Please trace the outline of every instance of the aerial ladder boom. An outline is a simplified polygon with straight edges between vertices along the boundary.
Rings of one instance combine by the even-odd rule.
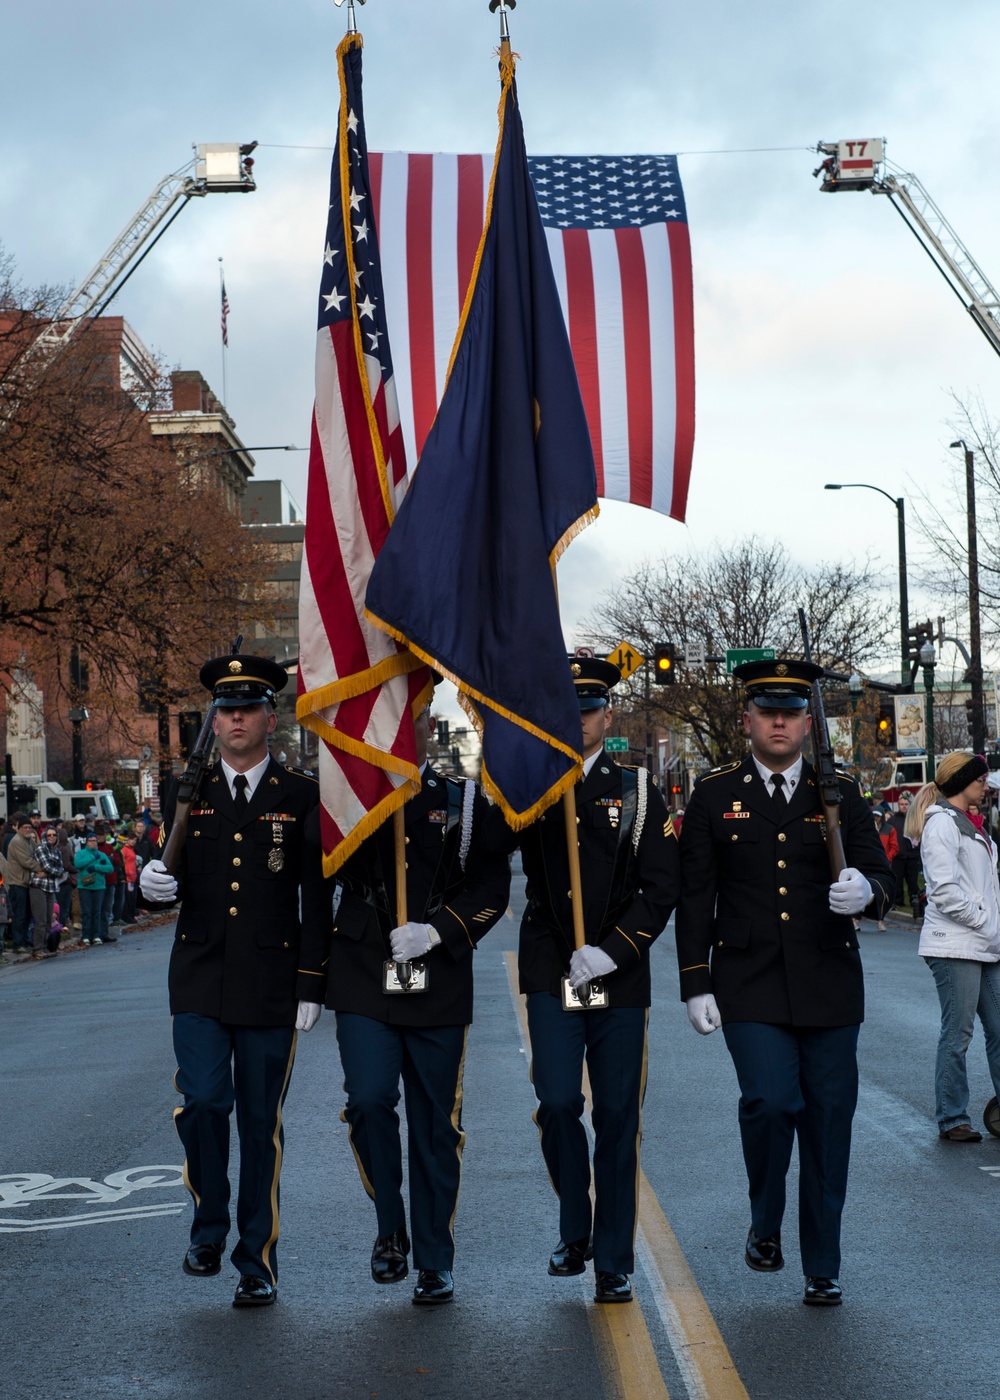
[[[1000,356],[1000,296],[947,219],[915,174],[904,171],[884,158],[884,141],[872,139],[818,144],[817,150],[828,158],[812,173],[823,176],[821,189],[825,192],[868,189],[874,194],[886,195],[968,311],[996,353]]]
[[[164,177],[83,281],[74,289],[20,357],[18,367],[21,371],[32,361],[50,362],[66,348],[89,319],[100,314],[191,199],[216,192],[250,193],[257,188],[252,175],[254,142],[247,144],[213,143],[198,145],[196,157],[179,170]]]

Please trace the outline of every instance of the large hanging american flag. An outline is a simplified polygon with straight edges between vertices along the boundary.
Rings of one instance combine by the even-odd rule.
[[[691,258],[685,202],[674,155],[606,157],[564,156],[529,158],[529,168],[544,225],[593,444],[599,495],[656,509],[679,520],[684,520],[694,438],[694,352]],[[372,205],[379,236],[404,435],[411,462],[419,456],[437,408],[483,225],[491,166],[489,157],[474,155],[371,154]]]
[[[428,672],[414,657],[363,618],[364,596],[372,566],[387,536],[406,482],[405,451],[398,416],[371,199],[361,96],[361,37],[356,34],[346,36],[337,50],[341,102],[320,287],[316,360],[316,394],[311,441],[299,613],[300,643],[297,714],[300,723],[320,736],[319,765],[324,870],[331,875],[362,840],[419,787],[412,713],[432,693]]]

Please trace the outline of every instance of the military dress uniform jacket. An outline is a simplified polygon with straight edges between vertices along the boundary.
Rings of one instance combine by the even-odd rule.
[[[429,1027],[471,1024],[473,1017],[473,950],[508,908],[510,875],[507,853],[487,850],[481,837],[490,803],[474,788],[471,833],[464,871],[461,864],[465,783],[449,779],[429,766],[424,771],[421,790],[404,805],[407,872],[407,920],[433,925],[442,941],[422,959],[428,970],[428,989],[422,993],[388,994],[383,991],[383,965],[391,956],[390,933],[397,924],[393,821],[386,821],[348,860],[335,877],[339,888],[328,970],[326,1006],[337,1011],[354,1013],[399,1026]]]
[[[681,998],[714,993],[723,1022],[748,1021],[804,1027],[831,1027],[859,1024],[864,1018],[864,988],[858,937],[851,918],[830,912],[827,893],[831,882],[823,815],[813,767],[806,762],[792,798],[782,806],[771,797],[750,755],[742,761],[707,774],[697,784],[685,811],[681,839],[682,895],[676,918]],[[878,918],[891,901],[894,883],[869,809],[855,780],[840,774],[840,820],[847,865],[861,870],[873,888]]]
[[[650,1004],[649,950],[669,920],[680,893],[677,840],[661,794],[645,771],[618,765],[603,753],[575,790],[586,942],[600,946],[618,966],[608,979],[609,998],[613,1007],[644,1007]],[[525,832],[509,834],[509,845],[520,844],[529,904],[522,919],[519,947],[519,983],[523,994],[545,991],[558,995],[575,946],[563,803],[552,805]]]
[[[315,817],[320,792],[316,781],[271,759],[243,814],[239,816],[220,764],[209,770],[190,819],[178,875],[180,909],[169,971],[171,1013],[195,1012],[237,1026],[282,1026],[295,1024],[298,1000],[320,1001],[331,923]],[[168,796],[164,832],[169,833],[176,805],[176,784]]]

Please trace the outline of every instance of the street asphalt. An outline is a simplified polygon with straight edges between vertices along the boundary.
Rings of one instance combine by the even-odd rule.
[[[797,1253],[794,1167],[784,1231],[786,1269],[773,1277],[754,1274],[741,1261],[749,1211],[737,1129],[735,1076],[721,1036],[696,1037],[679,1002],[671,929],[653,949],[654,992],[642,1162],[645,1178],[634,1305],[596,1309],[591,1279],[552,1280],[544,1266],[558,1235],[556,1203],[539,1152],[527,1060],[509,974],[524,889],[517,878],[508,915],[476,953],[477,1011],[466,1059],[464,1184],[457,1219],[456,1302],[440,1309],[411,1306],[412,1281],[381,1289],[368,1276],[375,1214],[360,1185],[339,1113],[344,1100],[331,1013],[300,1043],[286,1109],[278,1304],[272,1309],[233,1311],[234,1270],[203,1281],[181,1273],[190,1211],[171,1114],[177,1105],[165,987],[172,925],[130,934],[116,944],[0,969],[0,1233],[3,1394],[15,1400],[237,1397],[480,1400],[535,1396],[783,1400],[929,1400],[1000,1393],[997,1328],[1000,1139],[969,1146],[940,1143],[933,1119],[933,1063],[938,1017],[936,994],[909,923],[863,928],[869,1014],[861,1038],[862,1081],[844,1233],[843,1308],[803,1308]],[[979,1030],[969,1052],[974,1122],[992,1093]]]

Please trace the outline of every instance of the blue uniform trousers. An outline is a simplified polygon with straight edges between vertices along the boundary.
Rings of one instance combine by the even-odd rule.
[[[185,1102],[175,1113],[175,1124],[185,1151],[184,1178],[196,1204],[190,1239],[193,1245],[224,1243],[230,1227],[228,1166],[230,1145],[230,1117],[235,1103],[240,1147],[240,1171],[236,1216],[239,1239],[230,1257],[240,1274],[252,1274],[274,1283],[277,1279],[276,1245],[279,1231],[279,1179],[283,1148],[282,1110],[294,1061],[296,1033],[293,1027],[230,1026],[196,1013],[179,1013],[173,1017],[173,1043],[178,1066],[175,1083]]]
[[[539,1129],[544,1160],[560,1203],[560,1235],[566,1243],[593,1236],[595,1270],[632,1274],[638,1205],[638,1179],[641,1109],[646,1086],[648,1008],[628,1007],[589,1011],[564,1011],[559,998],[545,991],[527,996],[527,1013],[531,1047],[531,1077],[539,1105],[534,1118]],[[591,1207],[589,1146],[582,1120],[584,1105],[582,1085],[584,1056],[587,1064],[593,1100],[595,1206]]]
[[[410,1224],[414,1266],[419,1270],[452,1270],[455,1251],[453,1229],[461,1177],[461,1158],[466,1136],[460,1127],[467,1026],[419,1027],[392,1025],[359,1014],[336,1012],[336,1026],[348,1102],[341,1116],[349,1127],[349,1137],[364,1188],[375,1204],[379,1239],[406,1228],[406,1214],[402,1196],[403,1171],[398,1106],[402,1078],[407,1122]]]
[[[799,1141],[799,1226],[802,1267],[805,1276],[838,1277],[840,1264],[840,1228],[847,1187],[852,1121],[858,1098],[857,1042],[860,1027],[806,1028],[747,1022],[730,1022],[722,1027],[740,1084],[739,1121],[749,1185],[752,1227],[758,1236],[770,1236],[780,1231],[785,1205],[785,1181],[796,1133]]]

